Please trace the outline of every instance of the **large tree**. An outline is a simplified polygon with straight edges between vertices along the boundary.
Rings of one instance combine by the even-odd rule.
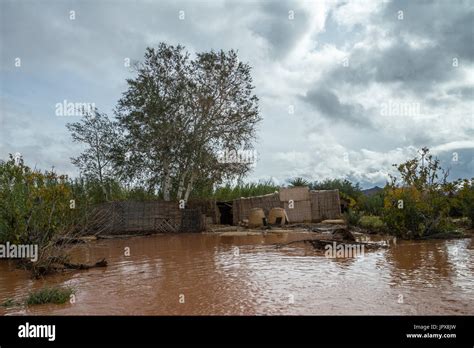
[[[261,121],[258,112],[258,99],[253,93],[252,79],[249,66],[239,61],[235,51],[199,53],[193,61],[182,46],[173,46],[161,43],[157,49],[147,48],[144,62],[136,66],[137,77],[127,80],[128,88],[120,100],[117,109],[117,117],[125,133],[128,161],[121,162],[125,172],[146,183],[148,187],[160,190],[165,200],[170,200],[172,196],[187,200],[193,188],[199,182],[216,183],[243,175],[250,170],[252,162],[222,160],[221,154],[234,150],[253,150],[257,122]]]

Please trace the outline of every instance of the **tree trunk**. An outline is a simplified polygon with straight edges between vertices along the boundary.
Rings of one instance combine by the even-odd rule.
[[[104,194],[105,201],[108,201],[108,196],[107,191],[104,184],[103,173],[103,169],[101,161],[99,152],[97,150],[96,155],[97,163],[99,180],[101,189],[102,189],[102,193]],[[99,145],[97,142],[97,147],[99,147]]]
[[[191,192],[192,191],[195,177],[195,173],[194,170],[191,174],[190,180],[189,180],[185,194],[184,200],[187,202]]]
[[[171,197],[170,198],[171,181],[171,177],[169,173],[166,173],[164,178],[163,193],[163,199],[166,201],[170,201]]]
[[[178,201],[181,200],[184,190],[185,185],[185,181],[187,174],[187,169],[182,175],[180,179],[177,194],[177,199]]]
[[[162,185],[163,193],[163,199],[166,201],[170,201],[171,180],[169,165],[167,162],[165,165],[165,169],[163,177],[163,187]]]

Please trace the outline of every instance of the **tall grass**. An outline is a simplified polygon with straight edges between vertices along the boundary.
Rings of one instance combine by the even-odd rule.
[[[229,185],[229,184],[218,188],[213,192],[211,197],[219,201],[226,201],[231,200],[242,197],[246,197],[263,195],[273,193],[279,190],[279,186],[275,184],[270,180],[262,182],[256,183],[252,183],[240,184],[233,186]]]

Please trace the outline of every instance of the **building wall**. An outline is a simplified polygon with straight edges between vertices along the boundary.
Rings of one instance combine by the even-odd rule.
[[[98,206],[90,217],[88,225],[88,233],[109,234],[128,234],[148,232],[152,233],[167,232],[198,232],[205,229],[205,215],[210,216],[211,221],[219,221],[219,212],[216,204],[213,200],[189,202],[187,209],[180,209],[177,202],[154,201],[140,202],[130,201],[105,203]],[[338,190],[318,191],[310,191],[306,188],[296,187],[298,188],[282,189],[280,193],[275,193],[261,196],[237,199],[233,201],[232,209],[234,226],[248,218],[251,208],[262,208],[267,216],[272,208],[279,207],[284,208],[287,213],[290,223],[309,222],[317,222],[327,219],[340,218],[341,212],[339,194]],[[290,209],[290,201],[293,201],[293,209]]]
[[[289,223],[310,222],[312,221],[312,214],[309,187],[293,187],[291,188],[280,188],[280,199],[286,212],[288,217]]]
[[[149,232],[151,233],[170,232],[197,232],[202,231],[205,227],[204,220],[200,209],[180,209],[177,202],[155,201],[138,202],[134,201],[126,201],[122,202],[111,202],[102,204],[97,207],[89,222],[90,229],[92,233],[108,234],[129,234]]]
[[[341,215],[341,211],[339,194],[339,190],[326,190],[322,191],[310,191],[311,200],[312,222],[318,222],[328,219],[338,219]]]
[[[293,188],[282,188],[279,193],[271,194],[262,196],[245,198],[240,198],[233,201],[233,224],[237,225],[245,219],[248,219],[249,213],[252,208],[262,208],[267,216],[271,208],[276,207],[284,208],[287,213],[290,223],[309,222],[319,222],[326,219],[335,219],[340,217],[341,213],[338,190],[311,191],[306,187],[297,187]],[[290,209],[292,200],[293,209]]]
[[[293,208],[290,208],[291,206],[289,202],[284,202],[284,208],[287,214],[289,223],[310,222],[312,221],[312,215],[311,204],[310,200],[302,200],[293,202]]]
[[[200,209],[203,215],[205,214],[212,224],[220,224],[220,214],[219,209],[216,203],[216,200],[212,199],[190,199],[187,204],[187,207],[191,209]]]

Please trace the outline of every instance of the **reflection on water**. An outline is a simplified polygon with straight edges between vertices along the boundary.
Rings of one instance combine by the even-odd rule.
[[[309,315],[331,314],[474,314],[474,251],[471,239],[443,241],[398,241],[386,249],[366,253],[363,257],[348,259],[329,259],[300,242],[277,248],[273,245],[311,237],[310,234],[269,233],[265,235],[245,236],[221,236],[210,234],[159,235],[127,239],[103,240],[75,247],[72,253],[74,261],[92,263],[104,257],[109,261],[109,267],[53,275],[41,280],[32,280],[27,272],[16,269],[12,263],[0,261],[0,302],[8,298],[21,299],[31,290],[54,285],[73,286],[77,291],[75,304],[37,306],[29,308],[1,308],[0,314],[109,314],[146,315],[273,314]],[[130,248],[130,256],[125,256],[125,248]]]

